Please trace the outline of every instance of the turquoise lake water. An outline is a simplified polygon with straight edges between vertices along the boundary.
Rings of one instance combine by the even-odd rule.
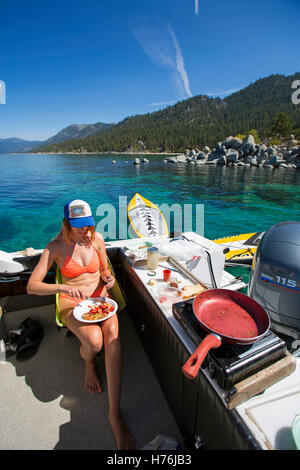
[[[72,199],[83,199],[89,203],[95,216],[96,225],[101,226],[104,222],[103,204],[111,204],[117,214],[115,238],[119,238],[119,229],[124,239],[124,227],[119,227],[118,220],[126,220],[126,213],[119,214],[119,197],[128,202],[137,192],[158,205],[165,204],[182,208],[184,214],[184,204],[190,204],[189,213],[186,209],[186,227],[182,219],[182,228],[191,228],[201,234],[203,226],[205,236],[211,239],[236,234],[267,230],[273,224],[288,220],[300,220],[300,170],[294,170],[216,166],[214,165],[176,165],[164,162],[164,156],[150,156],[150,164],[133,165],[134,155],[81,155],[63,154],[51,155],[25,154],[13,155],[1,154],[0,159],[1,176],[0,195],[0,250],[14,251],[28,247],[41,248],[60,231],[63,214],[63,204]],[[196,217],[196,205],[203,205],[204,221]],[[174,219],[170,218],[170,229],[174,230]],[[114,230],[107,230],[111,234]]]

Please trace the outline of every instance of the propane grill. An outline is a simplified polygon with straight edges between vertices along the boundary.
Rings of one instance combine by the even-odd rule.
[[[219,348],[210,350],[202,366],[208,370],[211,378],[215,380],[220,387],[224,390],[229,390],[237,383],[263,369],[285,356],[287,348],[285,342],[270,330],[260,340],[250,345],[240,345],[227,343],[223,343]],[[204,339],[207,334],[201,327],[193,311],[193,298],[185,301],[174,304],[172,308],[174,316],[197,346]]]

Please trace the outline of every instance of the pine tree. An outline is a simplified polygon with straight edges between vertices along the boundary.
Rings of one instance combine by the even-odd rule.
[[[288,137],[291,133],[292,127],[291,122],[289,118],[286,113],[282,112],[277,115],[277,116],[272,127],[272,132],[276,133],[274,134],[279,134],[280,137],[284,138]]]

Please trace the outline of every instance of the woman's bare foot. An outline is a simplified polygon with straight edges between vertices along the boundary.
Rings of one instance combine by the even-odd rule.
[[[118,450],[135,450],[135,440],[134,438],[128,429],[122,417],[119,413],[115,415],[109,412],[108,419],[110,424],[115,438]]]
[[[101,382],[97,371],[96,366],[94,361],[85,361],[85,382],[87,390],[92,394],[97,394],[102,392],[103,390]]]

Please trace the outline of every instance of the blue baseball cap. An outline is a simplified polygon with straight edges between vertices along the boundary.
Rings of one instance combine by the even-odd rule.
[[[95,222],[92,216],[91,208],[90,208],[89,204],[82,200],[75,199],[65,204],[64,209],[64,216],[74,228],[80,228],[86,226],[95,226]]]

